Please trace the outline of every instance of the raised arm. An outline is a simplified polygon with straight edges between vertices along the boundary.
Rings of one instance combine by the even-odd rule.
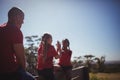
[[[59,41],[58,40],[56,45],[57,47],[57,53],[60,53],[56,56],[55,57],[56,59],[60,58],[61,54],[61,45]]]

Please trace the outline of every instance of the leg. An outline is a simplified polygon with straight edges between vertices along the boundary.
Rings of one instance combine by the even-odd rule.
[[[71,80],[71,71],[73,70],[69,69],[66,71],[65,72],[66,76],[66,80]]]
[[[55,80],[55,75],[54,77],[53,69],[45,69],[45,74],[44,72],[45,78],[47,80]]]

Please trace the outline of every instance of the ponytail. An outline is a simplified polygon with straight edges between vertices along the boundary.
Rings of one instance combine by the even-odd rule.
[[[47,41],[49,38],[53,38],[52,37],[50,34],[46,33],[42,36],[42,42],[44,43],[43,46],[44,46],[43,49],[43,61],[45,62],[47,58],[47,52],[49,48],[49,43],[48,45]]]

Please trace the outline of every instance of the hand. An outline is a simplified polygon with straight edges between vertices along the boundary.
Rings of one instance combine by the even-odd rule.
[[[57,45],[57,50],[60,51],[61,49],[61,45],[59,41],[57,41],[56,47]]]

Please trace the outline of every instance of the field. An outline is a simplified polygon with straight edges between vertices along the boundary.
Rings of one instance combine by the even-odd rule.
[[[90,73],[90,80],[120,80],[120,73],[98,73],[94,74]]]

